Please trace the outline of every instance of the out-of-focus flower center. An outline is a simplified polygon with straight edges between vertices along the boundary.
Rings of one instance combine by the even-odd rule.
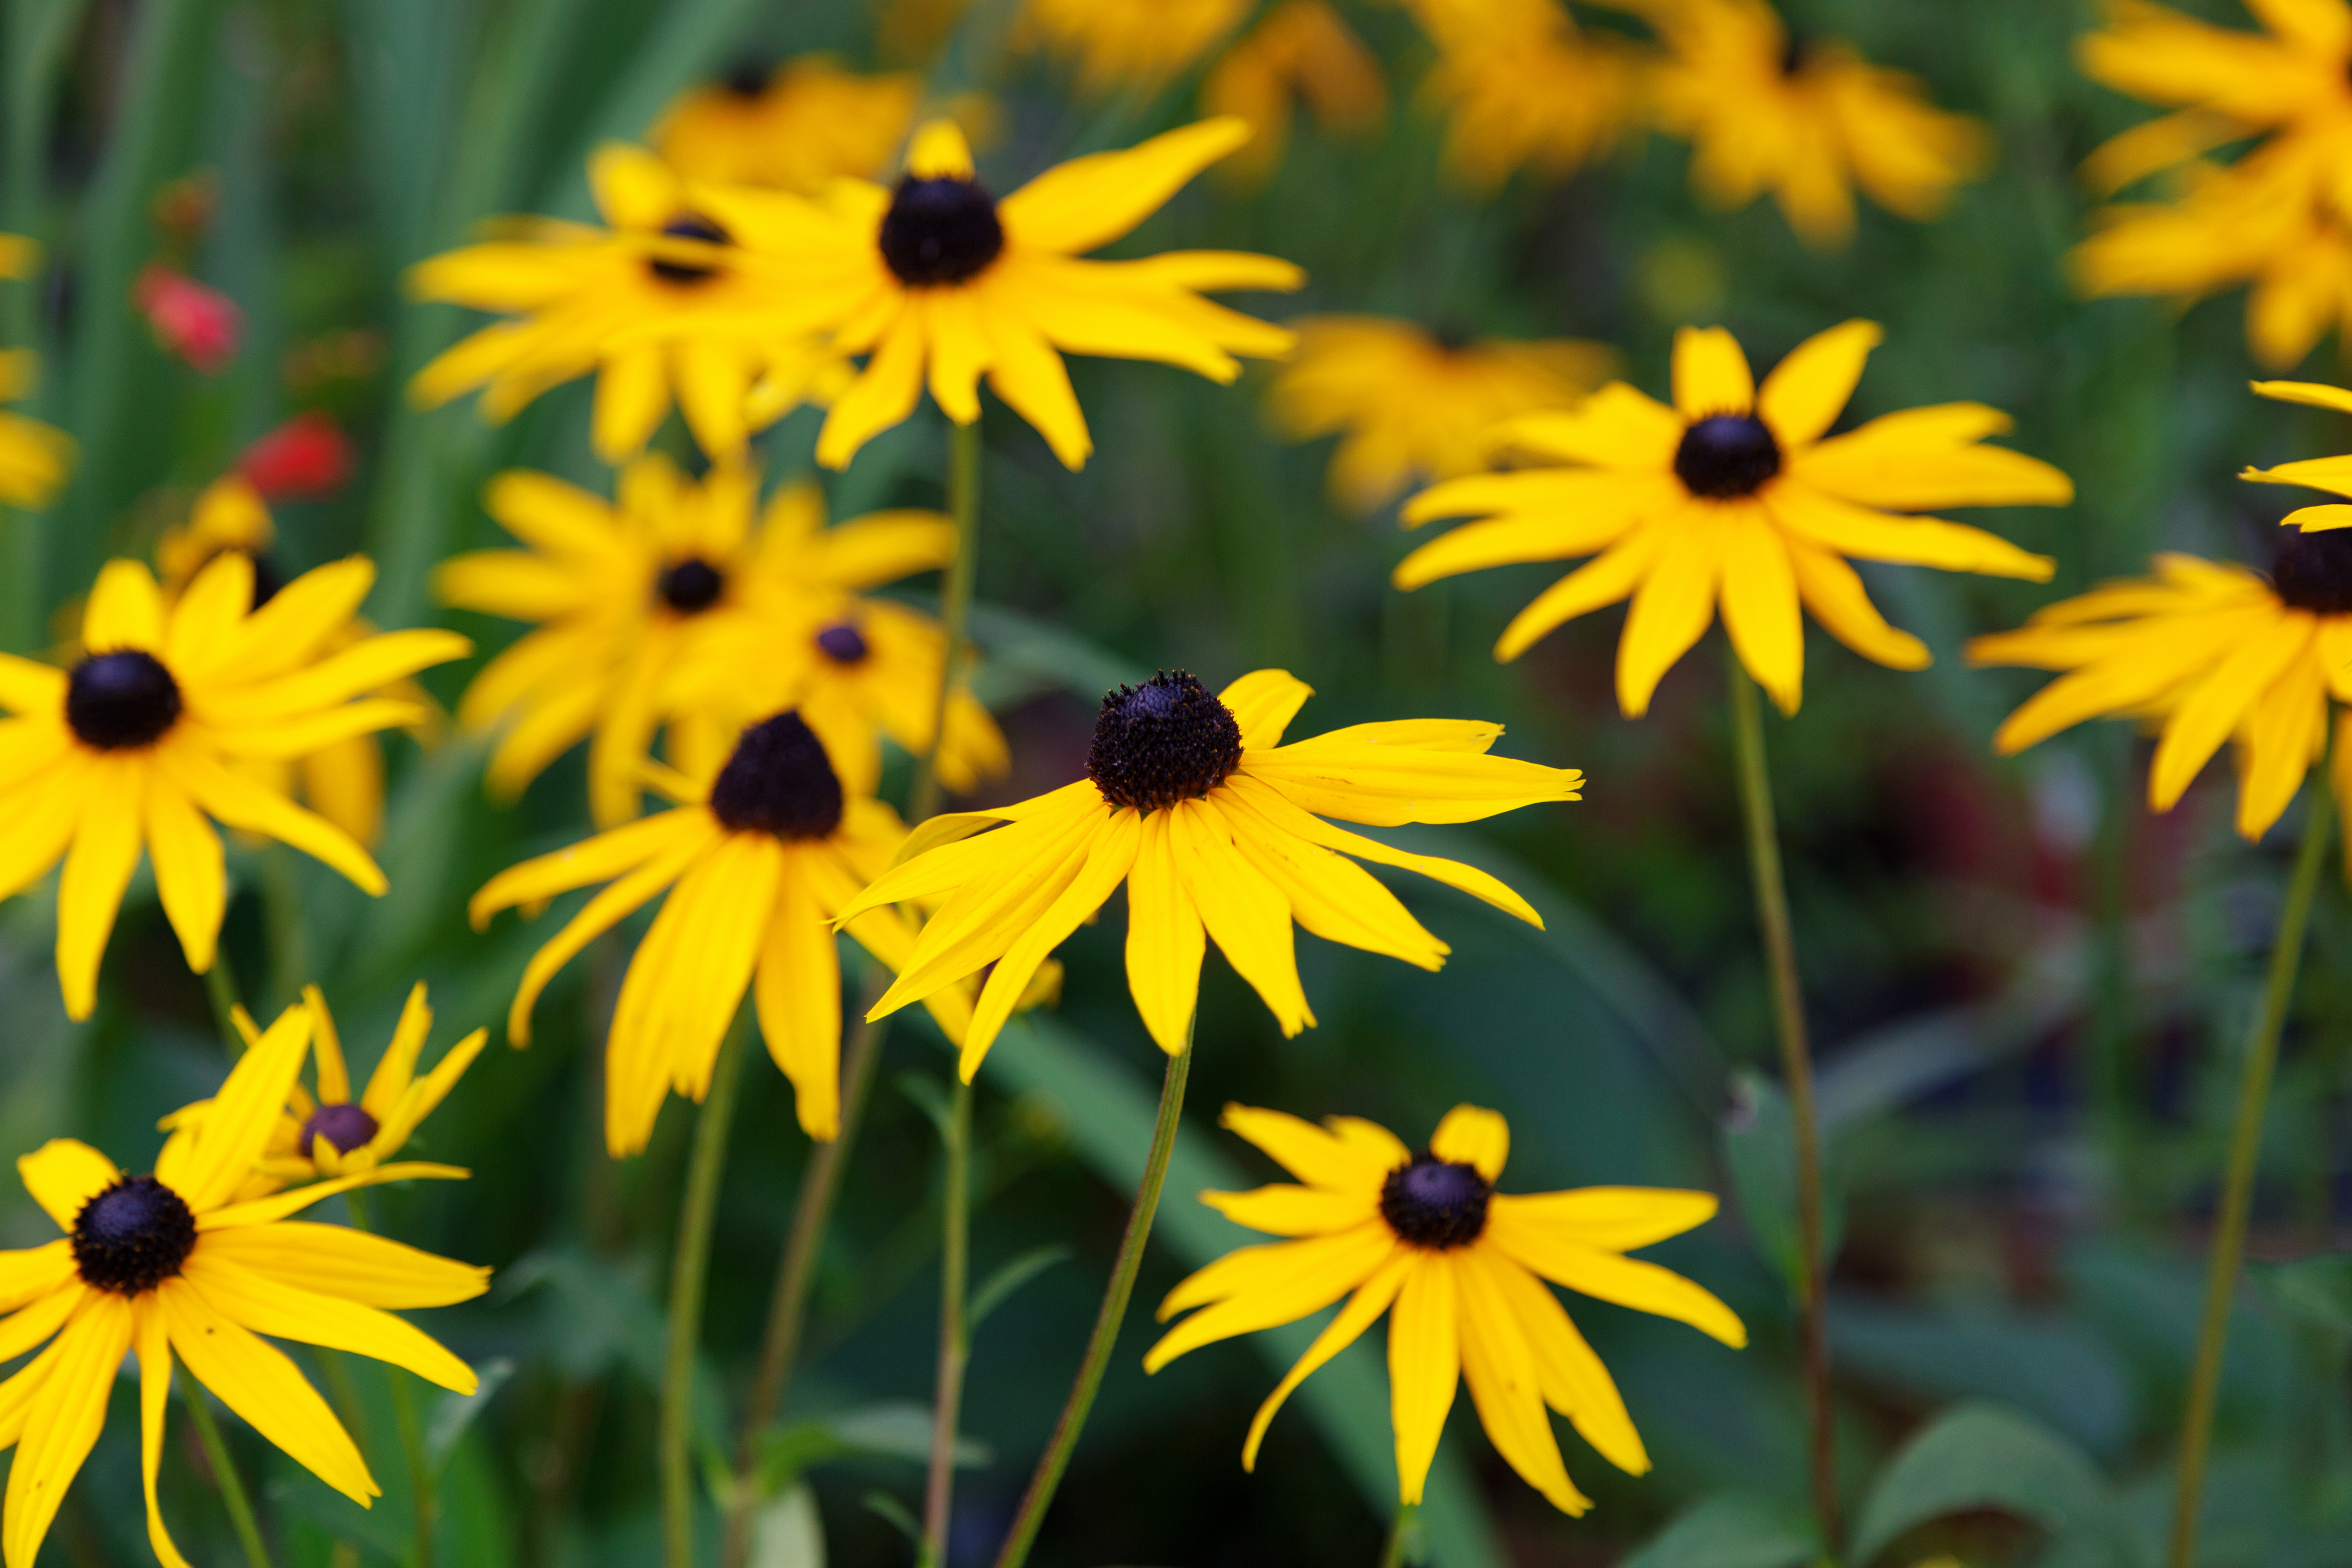
[[[698,286],[717,275],[719,268],[700,262],[657,255],[647,258],[648,271],[662,281],[679,286]],[[713,221],[689,214],[673,220],[663,226],[661,233],[667,237],[722,246],[732,243],[730,234]]]
[[[701,558],[690,557],[669,565],[661,574],[656,588],[662,600],[671,609],[682,615],[696,615],[714,605],[726,588],[723,573]]]
[[[951,286],[967,281],[993,263],[1003,248],[1004,237],[992,195],[976,181],[963,178],[908,178],[901,179],[880,229],[879,248],[891,272],[908,287]]]
[[[764,95],[771,74],[771,66],[760,60],[747,58],[737,62],[720,80],[719,85],[731,94],[741,99],[757,100]]]
[[[127,1296],[142,1294],[178,1274],[196,1245],[196,1219],[184,1199],[152,1175],[122,1178],[87,1202],[76,1216],[69,1240],[79,1277],[89,1287]]]
[[[302,1125],[299,1137],[299,1152],[308,1156],[317,1138],[322,1137],[341,1154],[348,1154],[372,1142],[381,1128],[375,1118],[358,1103],[320,1104]]]
[[[1805,39],[1792,28],[1786,33],[1782,52],[1779,62],[1781,74],[1785,77],[1793,77],[1802,69],[1808,53]]]
[[[1408,1245],[1433,1251],[1468,1245],[1483,1233],[1493,1186],[1470,1164],[1444,1161],[1425,1151],[1390,1173],[1383,1185],[1379,1205],[1383,1218],[1394,1234]]]
[[[2331,530],[2296,534],[2281,551],[2273,567],[2272,579],[2279,598],[2289,606],[2322,615],[2352,614],[2352,531]]]
[[[66,718],[76,737],[86,744],[104,751],[148,746],[161,738],[180,717],[184,707],[178,684],[162,662],[143,650],[128,649],[97,654],[84,659],[70,674],[66,704]]]
[[[708,805],[721,826],[732,832],[761,830],[784,840],[819,839],[830,836],[840,824],[845,804],[843,789],[823,745],[795,710],[772,716],[745,731],[711,788]]]
[[[1692,495],[1713,499],[1729,499],[1749,495],[1780,471],[1782,458],[1778,440],[1761,419],[1748,414],[1723,414],[1697,419],[1686,427],[1674,459],[1674,470]]]
[[[1106,695],[1089,752],[1087,772],[1107,803],[1147,812],[1207,795],[1238,767],[1242,747],[1239,726],[1229,710],[1191,674],[1162,671],[1139,686],[1122,686]]]
[[[840,666],[853,666],[862,663],[870,654],[869,644],[858,627],[847,621],[825,626],[816,635],[814,639],[819,651],[830,661]]]

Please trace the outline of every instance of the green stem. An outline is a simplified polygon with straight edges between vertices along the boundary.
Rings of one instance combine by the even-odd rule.
[[[967,685],[971,663],[968,636],[970,611],[976,584],[981,473],[980,426],[951,424],[948,498],[957,534],[956,552],[943,586],[941,609],[945,643],[941,677],[933,711],[932,742],[929,752],[919,759],[909,796],[909,822],[920,822],[938,813],[942,795],[937,763],[954,696]]]
[[[412,1562],[415,1568],[432,1568],[435,1552],[435,1522],[438,1511],[435,1481],[425,1447],[422,1428],[406,1373],[399,1368],[388,1365],[383,1368],[412,1495]],[[373,1232],[369,1205],[364,1192],[353,1191],[344,1194],[349,1222],[354,1230]]]
[[[2201,1324],[2179,1451],[2168,1563],[2171,1568],[2189,1568],[2194,1553],[2201,1493],[2236,1280],[2241,1266],[2260,1151],[2266,1100],[2333,821],[2334,804],[2324,760],[2310,785],[2311,805],[2271,957],[2263,1000],[2246,1052],[2226,1167],[2222,1194],[2210,1251]]]
[[[207,993],[215,1022],[229,1058],[233,1062],[243,1056],[246,1048],[245,1041],[234,1020],[235,1013],[240,1004],[238,990],[224,952],[217,952],[205,976]]]
[[[271,1568],[271,1562],[251,1504],[210,1408],[205,1392],[191,1373],[182,1377],[183,1398],[250,1568]]]
[[[1392,1522],[1381,1560],[1381,1568],[1402,1568],[1417,1555],[1419,1531],[1417,1519],[1420,1504],[1402,1504]]]
[[[658,1436],[663,1505],[665,1568],[691,1568],[694,1562],[693,1482],[690,1455],[694,1373],[717,1203],[751,1015],[748,1004],[741,1005],[720,1047],[706,1100],[698,1114],[674,1252]]]
[[[963,1381],[970,1351],[970,1331],[965,1317],[969,1258],[972,1085],[958,1076],[944,1138],[945,1171],[942,1241],[942,1278],[934,1415],[927,1482],[922,1562],[929,1568],[945,1563],[952,1493],[954,1458]]]
[[[1729,694],[1734,721],[1738,781],[1757,903],[1770,976],[1776,1026],[1793,1129],[1800,1254],[1797,1279],[1811,1440],[1811,1489],[1817,1526],[1828,1556],[1838,1555],[1841,1532],[1833,1443],[1833,1415],[1825,1323],[1822,1160],[1809,1047],[1757,688],[1727,642]]]
[[[1189,1024],[1184,1048],[1168,1062],[1152,1142],[1111,1277],[1073,1387],[996,1562],[995,1568],[1020,1568],[1026,1559],[1097,1395],[1129,1303],[1163,1186],[1179,1124],[1192,1047],[1192,1032],[1197,1018]]]

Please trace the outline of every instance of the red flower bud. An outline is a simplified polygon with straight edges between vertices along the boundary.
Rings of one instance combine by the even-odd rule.
[[[351,439],[324,414],[306,410],[254,442],[236,461],[236,471],[268,500],[318,500],[331,496],[348,481],[355,461]]]
[[[159,263],[151,263],[139,273],[132,290],[134,303],[145,314],[161,345],[206,375],[219,372],[236,356],[243,324],[242,310],[225,295]]]

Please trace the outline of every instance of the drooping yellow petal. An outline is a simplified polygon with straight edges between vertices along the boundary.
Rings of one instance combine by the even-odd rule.
[[[1029,986],[1032,978],[1056,946],[1096,913],[1126,879],[1135,861],[1140,838],[1140,815],[1131,810],[1115,810],[1094,837],[1082,866],[1053,903],[1031,918],[994,966],[975,1005],[960,1057],[960,1070],[964,1081],[971,1082],[988,1047]]]
[[[38,1247],[0,1252],[0,1311],[15,1311],[36,1299],[61,1288],[77,1276],[69,1241],[62,1238]],[[63,1197],[88,1177],[76,1177],[65,1170],[54,1172],[53,1197]],[[19,1159],[20,1172],[26,1160],[39,1160],[47,1150]],[[91,1196],[114,1178],[108,1176],[91,1192]],[[86,1197],[74,1204],[76,1213]]]
[[[215,1310],[244,1327],[268,1336],[368,1356],[404,1368],[430,1382],[465,1395],[474,1393],[478,1382],[472,1369],[416,1328],[382,1310],[249,1272],[218,1254],[208,1240],[188,1258],[181,1275]]]
[[[1367,1279],[1387,1261],[1399,1245],[1383,1223],[1373,1220],[1337,1234],[1240,1249],[1199,1271],[1172,1290],[1159,1309],[1161,1319],[1196,1305],[1202,1308],[1171,1329],[1146,1354],[1146,1372],[1155,1371],[1187,1352],[1225,1338],[1297,1321],[1324,1309]]]
[[[365,1507],[381,1493],[358,1449],[330,1409],[287,1356],[223,1313],[186,1278],[164,1280],[154,1297],[164,1317],[171,1348],[198,1382],[250,1426],[333,1489]]]
[[[1389,1358],[1392,1422],[1401,1503],[1415,1505],[1422,1501],[1425,1481],[1456,1392],[1461,1362],[1460,1325],[1456,1275],[1446,1254],[1418,1254],[1391,1309],[1389,1329]]]
[[[173,1366],[163,1313],[152,1299],[133,1301],[133,1331],[131,1347],[140,1361],[141,1386],[142,1488],[149,1541],[163,1568],[190,1568],[168,1533],[161,1513],[158,1487]]]
[[[447,1306],[477,1298],[487,1290],[490,1270],[436,1257],[392,1239],[344,1227],[296,1220],[205,1230],[201,1246],[205,1255],[277,1284],[378,1308],[396,1310]]]
[[[1686,1231],[1712,1218],[1720,1205],[1715,1194],[1698,1191],[1609,1186],[1537,1194],[1497,1194],[1490,1199],[1490,1211],[1509,1210],[1513,1225],[1549,1229],[1576,1245],[1601,1251],[1633,1251]]]
[[[1836,553],[1799,539],[1786,538],[1784,543],[1796,589],[1803,604],[1826,630],[1851,649],[1886,667],[1906,670],[1927,668],[1933,656],[1921,640],[1889,625],[1872,603],[1860,575]]]
[[[1570,619],[1628,598],[1650,574],[1671,536],[1667,527],[1654,526],[1630,530],[1600,555],[1546,589],[1518,613],[1507,626],[1494,647],[1496,660],[1508,663],[1553,629]]]
[[[1489,1184],[1499,1178],[1509,1152],[1509,1133],[1507,1121],[1498,1112],[1470,1105],[1459,1105],[1449,1110],[1432,1137],[1430,1151],[1443,1161],[1473,1165]]]
[[[1246,121],[1232,116],[1200,121],[1154,137],[1130,149],[1089,154],[1059,164],[1006,196],[997,208],[1008,242],[1067,254],[1088,252],[1126,234],[1158,209],[1201,171],[1248,142],[1252,132]]]
[[[562,931],[531,956],[509,1008],[507,1026],[509,1043],[519,1047],[529,1044],[531,1037],[531,1013],[538,998],[562,967],[599,936],[667,889],[710,848],[719,831],[707,812],[696,810],[702,832],[684,835],[628,875],[620,878],[591,899]]]
[[[1290,1394],[1310,1374],[1352,1343],[1391,1306],[1418,1259],[1409,1249],[1400,1247],[1358,1289],[1259,1407],[1245,1440],[1242,1460],[1245,1471],[1254,1470],[1255,1457],[1272,1420]]]
[[[768,922],[755,975],[755,1001],[761,1030],[774,1062],[794,1087],[796,1113],[802,1130],[814,1139],[830,1141],[840,1133],[839,1078],[842,1021],[841,984],[836,941],[801,863],[806,857],[796,853],[789,858]]]
[[[1228,780],[1225,791],[1279,831],[1361,859],[1418,872],[1466,893],[1541,929],[1542,919],[1520,896],[1489,874],[1459,862],[1411,854],[1326,823],[1292,802],[1276,787],[1243,773]]]
[[[1490,1205],[1484,1239],[1543,1279],[1598,1299],[1683,1321],[1735,1348],[1748,1342],[1745,1326],[1720,1300],[1697,1284],[1658,1266],[1581,1246],[1540,1225],[1528,1223],[1518,1210]]]
[[[122,1173],[103,1153],[75,1139],[52,1139],[37,1151],[17,1159],[17,1170],[27,1192],[61,1229],[70,1232],[84,1205],[121,1179]]]
[[[1725,626],[1741,662],[1784,714],[1796,712],[1801,698],[1804,638],[1800,596],[1790,553],[1780,534],[1759,510],[1750,509],[1726,520],[1720,541],[1723,553],[1720,600]]]
[[[68,1016],[77,1020],[87,1019],[94,1010],[98,971],[119,907],[140,858],[147,769],[140,759],[117,754],[103,758],[89,773],[89,793],[59,884],[56,959]]]
[[[328,864],[371,895],[381,896],[388,886],[380,867],[352,837],[322,817],[298,805],[280,794],[234,773],[199,748],[172,745],[168,740],[153,752],[156,764],[203,809],[222,824],[274,837]]]
[[[1473,1245],[1465,1253],[1478,1268],[1481,1286],[1517,1317],[1535,1360],[1537,1374],[1546,1403],[1568,1417],[1578,1432],[1608,1460],[1631,1475],[1645,1474],[1651,1467],[1648,1455],[1612,1376],[1549,1288],[1529,1272],[1496,1249]]]
[[[1130,992],[1149,1034],[1171,1056],[1181,1050],[1190,1037],[1205,948],[1205,930],[1179,869],[1171,832],[1172,813],[1158,810],[1143,817],[1129,879],[1126,966]]]
[[[1228,821],[1212,800],[1184,801],[1171,808],[1171,842],[1178,869],[1209,936],[1274,1014],[1285,1036],[1294,1036],[1315,1022],[1297,971],[1291,908],[1277,888],[1235,847]]]
[[[192,971],[202,974],[211,967],[227,899],[226,864],[218,835],[171,779],[154,775],[146,782],[144,835],[161,902]]]
[[[198,1233],[207,1236],[230,1229],[271,1225],[318,1202],[343,1192],[401,1181],[423,1179],[464,1180],[471,1173],[462,1168],[424,1162],[405,1162],[383,1165],[198,1214]]]
[[[1538,1364],[1519,1319],[1491,1277],[1496,1269],[1516,1267],[1474,1245],[1444,1255],[1457,1282],[1461,1367],[1482,1425],[1507,1463],[1557,1508],[1571,1515],[1580,1514],[1591,1505],[1570,1480],[1546,1412]]]
[[[1696,504],[1685,509],[1670,531],[1633,597],[1618,648],[1616,684],[1621,710],[1629,718],[1643,717],[1664,674],[1700,639],[1713,620],[1717,591],[1725,564],[1726,539],[1731,524],[1715,507]]]
[[[91,1290],[76,1277],[0,1320],[0,1361],[13,1360],[47,1342],[75,1313]]]
[[[2193,779],[2289,663],[2306,655],[2316,633],[2316,618],[2308,613],[2286,611],[2252,637],[2230,651],[2221,663],[2190,688],[2168,717],[2150,770],[2149,800],[2154,810],[2169,810]]]
[[[1265,1186],[1244,1193],[1202,1192],[1200,1201],[1237,1223],[1271,1235],[1296,1237],[1328,1234],[1350,1228],[1376,1217],[1376,1194],[1362,1189],[1341,1191],[1282,1184]]]
[[[58,1337],[55,1356],[27,1409],[8,1479],[4,1509],[0,1509],[0,1543],[7,1568],[33,1568],[42,1542],[67,1491],[100,1436],[110,1388],[131,1340],[132,1314],[130,1299],[107,1292],[94,1292],[85,1300],[83,1310]]]
[[[1678,328],[1673,348],[1672,378],[1675,410],[1688,422],[1720,415],[1746,415],[1755,406],[1755,387],[1748,361],[1736,339],[1726,328]]]

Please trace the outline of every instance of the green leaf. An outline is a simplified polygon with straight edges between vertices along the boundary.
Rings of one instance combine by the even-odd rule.
[[[1797,1214],[1794,1122],[1787,1097],[1777,1083],[1749,1069],[1733,1074],[1733,1105],[1720,1126],[1723,1154],[1745,1222],[1767,1262],[1778,1272],[1794,1299],[1801,1295],[1801,1248]],[[1830,1170],[1823,1171],[1822,1261],[1836,1256],[1843,1222],[1843,1197]]]
[[[916,1519],[897,1498],[878,1490],[869,1490],[860,1499],[865,1507],[897,1528],[920,1553],[923,1545],[921,1530]]]
[[[1038,1247],[1015,1258],[992,1273],[969,1300],[966,1311],[968,1334],[976,1331],[992,1311],[1040,1272],[1072,1257],[1072,1248],[1056,1244]]]
[[[2033,1521],[2055,1533],[2089,1532],[2095,1541],[2115,1542],[2119,1524],[2114,1496],[2095,1463],[2075,1445],[2011,1408],[1973,1402],[1948,1412],[1911,1440],[1881,1474],[1862,1511],[1850,1560],[1859,1568],[1905,1532],[1927,1521],[1961,1511],[1990,1508]]]
[[[917,1463],[928,1462],[930,1451],[932,1414],[929,1406],[908,1401],[887,1401],[772,1427],[758,1439],[758,1495],[772,1499],[793,1486],[808,1468],[829,1460],[847,1457],[898,1458]],[[990,1449],[973,1439],[959,1437],[954,1457],[958,1468],[977,1468],[992,1462]]]
[[[1809,1521],[1789,1515],[1759,1500],[1737,1493],[1706,1498],[1682,1513],[1666,1529],[1625,1560],[1621,1568],[1789,1568],[1821,1557],[1819,1541]]]
[[[2336,1255],[2303,1259],[2278,1265],[2255,1265],[2249,1270],[2264,1294],[2286,1313],[2305,1323],[2337,1332],[2352,1332],[2352,1255]]]
[[[752,1518],[750,1568],[824,1568],[826,1558],[822,1520],[813,1490],[804,1483],[797,1485],[779,1498],[761,1507]]]
[[[444,1394],[429,1416],[425,1436],[425,1450],[428,1461],[436,1471],[445,1467],[461,1438],[515,1370],[513,1362],[499,1357],[478,1368],[478,1386],[472,1394]]]

